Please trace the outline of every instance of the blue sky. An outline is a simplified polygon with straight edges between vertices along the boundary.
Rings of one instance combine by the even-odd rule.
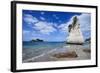
[[[83,13],[67,12],[59,12],[47,11],[43,11],[27,10],[23,10],[22,21],[23,25],[22,23],[23,37],[23,41],[29,41],[33,39],[37,39],[37,38],[41,39],[45,41],[56,41],[54,42],[61,41],[66,41],[66,40],[68,36],[68,25],[72,23],[72,18],[75,16],[77,16],[79,20],[80,25],[82,33],[85,39],[89,37],[90,37],[90,26],[91,22],[90,24],[91,20],[90,22],[91,17],[89,13]]]

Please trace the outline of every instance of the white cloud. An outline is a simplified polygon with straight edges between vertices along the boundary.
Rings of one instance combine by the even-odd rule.
[[[33,28],[39,31],[40,33],[45,34],[50,34],[50,33],[55,31],[57,30],[53,27],[53,23],[42,21],[38,20],[37,18],[32,16],[33,15],[27,14],[25,14],[24,17],[24,21],[28,24],[32,24],[31,28],[33,25]],[[23,31],[24,34],[30,32],[28,31]],[[42,17],[41,18],[42,20],[46,20]],[[41,13],[44,14],[44,13],[45,12]]]
[[[80,26],[82,31],[87,31],[91,29],[90,25],[91,27],[91,18],[90,14],[83,14],[79,16],[78,15]]]
[[[34,27],[33,28],[40,31],[40,33],[45,34],[51,34],[49,33],[53,32],[57,30],[51,25],[52,23],[40,21],[38,23],[34,24]]]
[[[71,19],[67,22],[63,24],[62,24],[58,27],[64,32],[68,32],[68,27],[71,23],[72,25],[73,17],[76,16],[77,16],[79,20],[81,30],[84,32],[90,30],[90,26],[91,22],[90,24],[91,20],[90,22],[91,19],[90,14],[84,14],[84,13],[80,15],[75,15],[71,17]]]
[[[27,30],[23,30],[23,34],[27,34],[31,32]]]
[[[44,13],[46,12],[41,12],[42,15],[46,14]]]
[[[44,17],[40,17],[40,19],[44,21],[46,19]]]
[[[56,17],[54,18],[59,19],[54,13],[53,17]]]
[[[32,24],[38,22],[38,19],[37,18],[32,16],[33,15],[27,14],[25,14],[24,17],[24,21],[28,23],[28,24]]]
[[[68,32],[68,27],[72,22],[72,20],[73,16],[69,21],[63,24],[62,24],[59,26],[57,27],[63,32]]]
[[[90,14],[85,14],[84,12],[83,14],[80,15],[75,15],[71,17],[69,21],[63,24],[60,24],[59,26],[56,23],[50,23],[51,22],[41,21],[31,15],[28,14],[25,14],[25,17],[24,17],[25,22],[27,22],[28,24],[32,24],[32,26],[31,27],[41,33],[41,34],[46,34],[48,35],[53,32],[52,32],[57,31],[58,28],[60,32],[64,32],[64,33],[67,33],[68,32],[68,27],[69,25],[72,24],[73,18],[74,16],[77,16],[79,20],[80,25],[82,32],[86,32],[90,30],[90,25],[91,23],[90,23],[91,21],[90,20],[91,20]],[[23,33],[28,33],[28,31],[25,31]],[[46,20],[43,18],[41,17],[42,20]],[[44,14],[44,12],[42,14]],[[32,26],[33,26],[33,27]]]

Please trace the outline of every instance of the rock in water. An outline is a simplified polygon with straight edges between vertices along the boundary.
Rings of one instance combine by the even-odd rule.
[[[83,44],[84,43],[84,39],[82,33],[80,29],[80,24],[79,24],[77,16],[76,15],[73,19],[72,25],[71,23],[68,27],[68,29],[69,35],[67,39],[67,43],[74,44]]]

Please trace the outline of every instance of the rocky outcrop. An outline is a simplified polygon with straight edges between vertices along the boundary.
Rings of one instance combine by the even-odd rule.
[[[80,24],[79,24],[77,16],[76,16],[72,18],[74,19],[73,20],[72,24],[69,25],[68,28],[69,35],[67,39],[67,43],[74,44],[83,44],[84,43],[84,39],[82,33],[80,29]]]

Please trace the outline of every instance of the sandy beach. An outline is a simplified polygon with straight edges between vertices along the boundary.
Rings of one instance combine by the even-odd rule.
[[[32,62],[41,62],[54,61],[61,61],[74,60],[84,60],[91,59],[91,49],[89,48],[84,48],[80,45],[72,45],[74,46],[70,45],[72,46],[63,46],[63,48],[59,49],[54,49],[52,50],[42,54],[35,57],[29,58],[31,59],[23,60],[23,63]],[[73,56],[76,55],[78,56]],[[64,58],[63,56],[64,54]],[[60,57],[57,57],[58,56]]]

